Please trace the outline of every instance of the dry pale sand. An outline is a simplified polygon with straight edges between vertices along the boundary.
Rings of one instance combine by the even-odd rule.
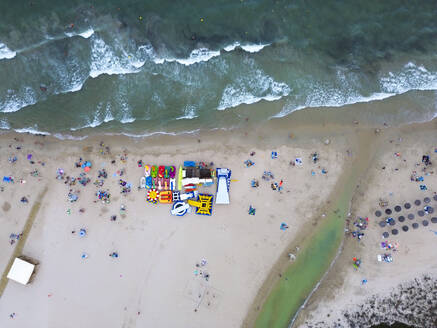
[[[353,199],[351,215],[351,223],[357,216],[369,217],[369,226],[360,242],[355,238],[347,237],[343,251],[338,261],[299,317],[296,326],[303,327],[351,327],[343,313],[359,313],[366,310],[364,306],[370,298],[388,299],[401,283],[409,282],[424,275],[437,279],[436,251],[437,247],[437,224],[431,223],[431,218],[437,216],[437,201],[433,199],[437,190],[437,145],[436,122],[433,123],[384,131],[370,167],[364,178],[365,182]],[[413,324],[415,320],[409,320],[406,316],[411,315],[408,311],[391,313],[384,313],[385,310],[376,308],[375,313],[388,321],[399,321]],[[423,200],[426,196],[432,199],[428,205],[434,207],[435,213],[421,217],[417,213],[425,207]],[[377,223],[388,216],[395,218],[396,224],[392,227],[381,228]],[[377,254],[392,253],[393,263],[377,262]],[[382,241],[388,241],[399,246],[397,251],[384,251],[381,247]],[[420,162],[424,154],[430,155],[433,165],[423,171],[424,165]],[[352,265],[352,257],[359,257],[362,261],[361,267],[356,271]],[[409,179],[413,171],[424,178],[424,182],[413,182]],[[400,231],[398,235],[391,235],[387,238],[381,237],[384,231],[390,232],[394,227]],[[432,327],[434,323],[427,321],[418,325],[422,327]],[[387,201],[389,206],[383,208],[379,206],[380,199]],[[360,327],[367,327],[368,322],[358,322],[354,323]],[[425,184],[429,190],[424,191],[419,188],[419,184]],[[384,213],[387,207],[394,212],[390,216]],[[409,201],[412,206],[408,211],[403,205]],[[395,205],[400,205],[403,209],[399,212],[394,211]],[[383,213],[379,219],[375,215],[377,209]],[[413,205],[416,199],[422,200],[420,206]],[[413,222],[420,224],[418,229],[411,228]],[[412,221],[406,216],[413,212],[415,217]],[[423,314],[411,312],[418,320]],[[402,224],[397,220],[402,215],[406,217]],[[403,232],[401,227],[405,225],[409,227],[408,232]],[[426,228],[421,222],[425,219],[430,223]],[[362,279],[367,279],[368,283],[361,285]],[[427,307],[423,305],[422,310],[429,313]],[[394,308],[395,304],[389,305]]]
[[[21,232],[35,201],[42,203],[22,253],[39,261],[37,272],[31,284],[26,286],[9,281],[0,300],[0,327],[240,327],[255,296],[274,263],[296,236],[301,226],[321,209],[340,174],[346,159],[347,137],[339,135],[332,137],[329,146],[324,145],[323,138],[307,139],[304,148],[289,142],[287,146],[261,147],[230,138],[224,144],[199,142],[194,138],[172,144],[171,139],[162,144],[145,139],[134,141],[118,137],[105,137],[105,144],[111,147],[111,155],[99,155],[99,139],[87,139],[81,142],[22,135],[5,135],[0,138],[0,174],[15,176],[15,184],[0,183],[4,190],[0,194],[1,253],[0,266],[3,272],[16,245],[9,245],[9,234]],[[232,171],[231,206],[215,206],[212,217],[191,214],[176,218],[169,213],[170,205],[152,205],[145,202],[145,192],[136,189],[143,170],[136,165],[138,159],[150,164],[179,165],[185,160],[214,162],[216,167],[229,167]],[[73,166],[80,156],[92,162],[91,183],[85,187],[78,185],[71,188],[81,191],[77,203],[67,202],[68,186],[55,178],[57,168],[63,168],[69,176],[77,176],[83,171]],[[112,204],[96,203],[94,182],[99,168],[105,168],[109,175],[103,187],[111,190]],[[264,170],[272,170],[277,182],[282,178],[285,186],[282,192],[272,190],[269,183],[260,179]],[[114,172],[126,167],[126,174],[121,178],[133,184],[132,193],[122,196]],[[208,262],[202,269],[211,275],[208,281],[194,274],[196,266],[204,258]],[[297,157],[303,158],[303,167],[290,167],[289,162]],[[321,157],[318,164],[311,163],[310,153],[317,151]],[[123,219],[118,213],[122,203],[127,206],[127,214]],[[259,178],[260,188],[250,188],[251,178]],[[242,162],[250,157],[256,165],[247,169]],[[256,216],[247,215],[249,204],[256,208]],[[13,153],[19,158],[15,165],[7,162]],[[126,163],[119,161],[125,147],[128,158]],[[279,158],[272,160],[269,153],[273,150],[279,151]],[[286,222],[290,228],[284,232],[280,230],[280,222]],[[25,156],[31,153],[36,164],[31,165]],[[81,238],[77,232],[86,227],[87,235]],[[29,197],[29,204],[19,203],[22,196]],[[39,169],[39,178],[29,175],[34,169]],[[108,255],[114,250],[120,255],[116,260]],[[80,258],[83,251],[90,255],[86,260]],[[114,214],[119,215],[115,223],[109,219]],[[210,187],[206,192],[215,193],[215,187]],[[47,191],[43,197],[39,196],[46,187]],[[329,174],[320,174],[323,167]],[[26,180],[25,184],[18,183],[20,178]],[[254,150],[255,156],[248,156]],[[15,312],[13,319],[8,316]]]

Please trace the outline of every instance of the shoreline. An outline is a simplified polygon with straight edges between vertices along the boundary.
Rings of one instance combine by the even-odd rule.
[[[428,107],[421,108],[417,113],[409,109],[404,116],[402,110],[405,106],[414,108],[418,106],[410,98],[410,93],[414,92],[427,99],[433,97],[433,92],[428,90],[414,90],[388,98],[366,102],[361,102],[339,106],[308,107],[293,111],[283,117],[277,118],[273,117],[263,118],[262,114],[278,111],[286,105],[285,100],[268,101],[264,100],[251,104],[242,104],[224,111],[218,111],[211,114],[211,122],[203,122],[206,128],[199,128],[199,121],[195,119],[179,120],[165,126],[160,126],[159,122],[147,121],[136,121],[124,124],[111,121],[95,127],[90,127],[77,130],[71,130],[48,132],[35,130],[35,127],[19,128],[11,127],[7,130],[0,130],[0,135],[11,133],[26,134],[40,136],[44,135],[53,137],[60,140],[79,140],[101,136],[108,137],[127,137],[140,140],[152,137],[199,135],[204,136],[217,131],[235,132],[242,129],[257,129],[266,127],[273,130],[278,126],[282,127],[288,126],[292,129],[300,130],[304,127],[325,126],[352,126],[359,124],[359,128],[378,128],[395,127],[400,128],[414,124],[426,124],[433,121],[437,117],[437,113],[431,113]],[[162,131],[156,130],[155,127],[162,128]],[[170,130],[166,131],[167,126],[171,126]],[[148,132],[144,132],[145,126]],[[425,116],[418,121],[421,116]]]

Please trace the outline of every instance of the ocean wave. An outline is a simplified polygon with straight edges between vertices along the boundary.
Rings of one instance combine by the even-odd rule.
[[[105,118],[104,116],[103,122],[106,123],[114,120],[114,117],[111,111],[111,105],[108,103],[106,107]]]
[[[14,129],[15,132],[20,133],[26,133],[36,135],[51,135],[50,133],[45,131],[41,131],[37,130],[37,127],[30,127],[26,128]]]
[[[412,62],[410,62],[405,65],[401,71],[397,73],[389,72],[387,75],[380,78],[380,88],[386,92],[399,94],[404,93],[410,90],[437,90],[437,72],[431,72],[422,65],[417,65]]]
[[[8,113],[15,112],[26,106],[32,105],[37,102],[37,97],[35,91],[30,87],[23,87],[18,93],[14,90],[9,89],[4,97],[2,101],[0,97],[0,111],[4,113]]]
[[[220,56],[220,51],[213,51],[206,48],[201,48],[197,49],[194,49],[187,58],[161,58],[155,57],[153,61],[157,64],[162,64],[165,62],[177,62],[186,66],[187,66],[202,62],[205,62],[215,57]]]
[[[60,140],[69,140],[80,141],[85,139],[89,137],[87,136],[75,136],[67,134],[56,133],[52,136]]]
[[[272,44],[250,44],[248,43],[243,45],[238,42],[235,42],[231,44],[224,47],[223,50],[227,52],[230,52],[234,50],[238,47],[239,47],[243,50],[250,53],[255,53],[260,51],[264,48],[271,45]]]
[[[3,59],[11,59],[15,57],[16,55],[16,51],[13,51],[8,48],[5,44],[0,42],[0,60]]]
[[[256,70],[254,76],[250,77],[244,76],[236,80],[236,83],[226,86],[217,109],[219,110],[223,110],[243,104],[252,104],[262,100],[271,101],[278,100],[287,95],[292,91],[286,83],[274,81],[270,76],[263,74],[260,70]]]
[[[152,136],[157,135],[164,135],[177,136],[189,134],[195,134],[200,132],[200,129],[197,129],[193,130],[177,132],[173,132],[157,131],[148,133],[140,134],[124,133],[126,132],[120,133],[109,133],[106,135],[123,135],[128,137],[137,138],[143,138]]]
[[[8,123],[5,119],[1,119],[0,122],[0,129],[3,130],[8,130],[10,129],[10,125]]]
[[[126,53],[124,49],[121,50],[123,56],[117,56],[112,48],[105,43],[102,39],[97,37],[91,38],[92,42],[91,59],[90,70],[89,77],[95,78],[103,74],[112,75],[135,73],[139,72],[139,67],[134,66],[131,61],[132,55]]]
[[[186,66],[188,66],[202,62],[206,62],[213,58],[221,55],[221,50],[211,50],[207,48],[200,48],[192,50],[188,57],[184,58],[163,58],[156,55],[153,50],[153,47],[149,46],[143,46],[145,48],[155,64],[162,64],[166,62],[176,62]],[[251,53],[255,53],[260,51],[271,44],[240,44],[239,41],[231,44],[224,47],[223,48],[224,51],[229,52],[233,51],[238,47],[247,52]],[[142,61],[141,67],[144,63]]]
[[[92,121],[89,120],[86,124],[79,127],[73,127],[69,129],[72,131],[76,131],[81,130],[87,128],[94,128],[99,126],[104,123],[104,120],[100,119],[96,116],[95,116]]]
[[[300,105],[295,104],[286,106],[278,113],[270,118],[280,118],[288,115],[295,111],[308,108],[323,107],[339,107],[352,104],[383,100],[387,98],[414,90],[437,90],[437,72],[430,71],[422,65],[417,65],[413,62],[409,62],[402,67],[399,72],[390,72],[383,74],[379,77],[379,91],[373,93],[367,96],[361,95],[356,91],[349,91],[355,88],[344,83],[344,77],[339,78],[347,90],[341,90],[315,83],[311,87],[305,88],[310,92]]]
[[[120,123],[125,124],[134,122],[136,120],[133,116],[132,114],[132,110],[127,101],[123,99],[119,99],[120,106],[122,114],[122,118],[119,121]],[[123,98],[120,96],[119,96],[119,97]]]
[[[135,121],[136,121],[136,119],[132,117],[124,117],[126,118],[122,118],[119,122],[123,124],[126,124],[131,123]]]
[[[198,117],[198,115],[196,115],[196,107],[192,105],[188,105],[184,110],[184,115],[176,118],[176,120],[189,119],[193,119]]]
[[[357,103],[361,103],[381,100],[397,95],[394,93],[375,93],[367,97],[363,96],[349,96],[342,95],[339,91],[335,90],[331,90],[331,92],[327,91],[322,91],[317,97],[313,94],[308,97],[315,96],[313,99],[308,99],[305,105],[295,106],[286,106],[278,113],[270,117],[270,119],[275,118],[281,118],[286,116],[292,113],[292,112],[309,108],[326,107],[340,107]]]
[[[93,28],[90,28],[80,33],[70,32],[65,32],[65,35],[69,37],[79,36],[86,39],[90,38],[94,33],[95,32]]]

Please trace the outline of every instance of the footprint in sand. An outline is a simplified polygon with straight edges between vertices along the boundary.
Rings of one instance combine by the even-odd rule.
[[[4,212],[5,212],[9,211],[11,207],[10,203],[5,201],[3,204],[2,208]]]

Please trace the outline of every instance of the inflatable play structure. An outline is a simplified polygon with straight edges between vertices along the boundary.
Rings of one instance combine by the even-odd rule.
[[[190,205],[196,208],[196,212],[194,213],[201,215],[206,215],[210,216],[212,215],[212,211],[213,195],[205,194],[199,194],[198,198],[196,201],[192,200],[191,199],[187,201],[189,205]]]
[[[229,191],[231,171],[227,169],[219,169],[215,170],[210,168],[203,162],[185,161],[184,165],[177,167],[172,165],[168,166],[162,165],[143,165],[138,167],[144,167],[144,174],[140,179],[139,189],[146,189],[146,198],[147,202],[155,204],[172,204],[171,214],[177,216],[182,216],[190,212],[191,206],[196,214],[209,216],[212,214],[214,195],[203,193],[199,193],[199,189],[211,186],[215,183],[216,177],[218,183],[217,187],[216,204],[229,204]]]
[[[228,204],[230,203],[229,194],[230,184],[231,170],[224,168],[217,168],[216,174],[217,176],[217,187],[216,200],[216,204]]]
[[[178,201],[173,204],[171,212],[172,215],[181,216],[185,215],[188,211],[190,207],[186,202],[180,201]]]
[[[147,197],[146,200],[151,203],[156,204],[158,202],[159,196],[159,192],[154,188],[150,188],[147,193]]]
[[[168,203],[166,204],[172,203],[172,192],[168,190],[164,190],[166,191],[161,191],[159,194],[159,202],[162,203]]]

